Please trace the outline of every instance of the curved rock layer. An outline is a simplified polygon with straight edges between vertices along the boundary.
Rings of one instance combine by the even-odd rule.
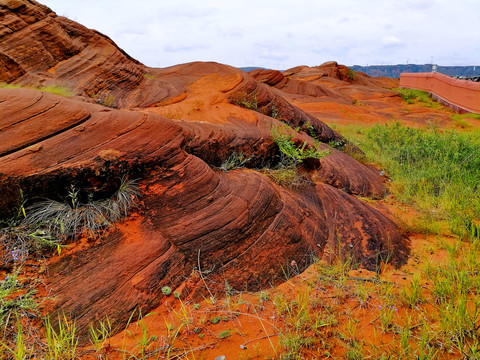
[[[294,261],[303,270],[314,257],[332,258],[332,254],[340,254],[369,269],[376,269],[380,262],[389,260],[398,266],[406,262],[409,250],[408,239],[400,233],[393,222],[351,194],[380,198],[386,193],[381,178],[375,170],[328,146],[328,142],[345,143],[343,138],[314,116],[292,105],[284,91],[275,85],[285,80],[279,73],[263,73],[267,80],[261,82],[238,69],[215,63],[190,63],[163,69],[150,69],[130,58],[106,37],[59,16],[32,0],[0,0],[0,71],[5,81],[35,85],[55,82],[75,90],[79,96],[68,98],[33,89],[0,89],[0,192],[5,195],[0,201],[3,216],[14,210],[20,189],[31,202],[37,197],[64,198],[71,184],[98,197],[111,195],[120,176],[139,178],[143,194],[137,212],[98,239],[82,247],[73,247],[52,261],[48,280],[56,300],[56,311],[69,313],[76,318],[80,331],[85,331],[91,321],[108,316],[113,325],[125,322],[135,308],[142,308],[145,313],[159,305],[162,286],[183,289],[184,296],[199,296],[187,285],[200,281],[198,270],[208,271],[208,281],[213,291],[226,281],[238,290],[258,289],[279,279],[283,269]],[[282,126],[294,136],[294,142],[314,144],[311,134],[312,128],[322,148],[329,148],[331,154],[301,169],[309,181],[295,189],[278,186],[261,169],[278,163],[279,152],[269,129]],[[347,96],[319,86],[303,87],[298,83],[290,88],[316,96],[345,101]],[[244,168],[226,173],[216,169],[234,152],[251,158]],[[108,94],[115,97],[114,104],[122,110],[100,105]],[[242,96],[251,103],[250,110],[237,105]],[[30,49],[41,51],[43,57],[33,56]]]

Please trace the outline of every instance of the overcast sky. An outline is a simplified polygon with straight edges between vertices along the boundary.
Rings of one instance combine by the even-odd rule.
[[[434,62],[440,65],[480,65],[480,0],[246,0],[38,0],[57,13],[106,34],[130,55],[151,67],[163,67],[193,61],[214,61],[235,66],[258,66],[277,69],[285,69],[299,65],[316,65],[332,60],[347,65],[369,65],[417,63],[422,64]]]

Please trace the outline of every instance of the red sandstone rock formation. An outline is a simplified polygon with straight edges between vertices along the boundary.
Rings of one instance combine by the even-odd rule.
[[[191,63],[163,69],[147,68],[127,55],[105,36],[55,14],[32,0],[1,0],[0,6],[0,73],[4,81],[32,85],[60,84],[74,90],[78,96],[67,98],[32,89],[0,89],[0,191],[5,195],[0,201],[3,216],[15,206],[19,189],[28,197],[64,198],[71,184],[99,197],[111,194],[122,175],[139,178],[143,193],[138,211],[86,247],[72,249],[52,262],[49,279],[57,310],[74,315],[82,332],[93,319],[108,316],[114,324],[125,322],[135,308],[143,308],[145,313],[159,305],[162,286],[176,288],[193,281],[197,268],[212,270],[207,280],[213,289],[226,281],[236,289],[257,289],[279,279],[282,269],[294,260],[302,270],[314,256],[329,258],[340,252],[362,266],[372,270],[387,258],[396,266],[406,263],[409,251],[408,239],[399,232],[393,222],[352,195],[356,194],[378,198],[386,193],[377,171],[334,149],[323,159],[307,164],[302,171],[310,181],[296,189],[278,186],[259,169],[277,162],[278,148],[271,138],[270,129],[282,120],[294,128],[312,126],[323,147],[330,141],[344,142],[343,138],[318,119],[294,106],[285,97],[284,89],[318,97],[331,97],[345,101],[346,96],[321,86],[296,83],[277,72],[259,72],[252,77],[237,69],[214,63]],[[234,151],[253,156],[247,167],[226,173],[216,169]],[[256,100],[256,110],[235,106],[235,98],[243,94]],[[305,130],[295,134],[295,141],[314,143]],[[107,95],[114,97],[114,109],[94,103],[104,101]],[[185,296],[196,296],[185,287]]]

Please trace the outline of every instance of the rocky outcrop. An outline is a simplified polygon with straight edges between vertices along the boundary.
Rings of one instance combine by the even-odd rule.
[[[40,196],[64,200],[71,185],[96,198],[109,197],[123,175],[138,179],[142,190],[141,202],[133,214],[97,239],[64,252],[52,261],[48,281],[56,300],[56,310],[76,317],[80,331],[85,331],[90,321],[108,315],[113,325],[125,322],[135,308],[143,308],[144,314],[161,303],[161,287],[183,288],[184,296],[198,296],[200,290],[193,291],[184,284],[198,281],[198,269],[209,270],[208,281],[213,291],[226,281],[237,290],[258,289],[279,279],[282,269],[293,261],[303,270],[314,257],[332,258],[332,254],[340,254],[369,269],[376,269],[380,262],[389,260],[397,266],[406,262],[409,250],[408,239],[398,231],[393,222],[352,195],[380,197],[386,193],[382,180],[375,171],[344,153],[329,147],[328,142],[343,143],[344,138],[315,117],[291,104],[276,85],[284,81],[284,75],[274,72],[249,75],[237,69],[216,63],[190,63],[163,69],[151,69],[130,58],[107,37],[55,14],[34,1],[0,1],[2,31],[0,36],[1,70],[5,80],[32,85],[60,84],[74,90],[78,96],[63,97],[35,89],[0,89],[0,190],[5,196],[0,199],[3,217],[17,205],[19,190],[31,203]],[[313,144],[312,134],[331,152],[328,156],[305,165],[301,170],[308,181],[299,188],[282,187],[272,181],[261,169],[277,163],[279,151],[269,131],[283,123],[288,124],[296,142]],[[244,168],[225,173],[216,168],[233,153],[241,153],[251,158]],[[251,100],[250,109],[239,106],[239,95]],[[329,96],[331,90],[318,88],[318,97]],[[114,96],[113,104],[105,104],[105,96]],[[30,49],[36,49],[41,56],[33,56]]]

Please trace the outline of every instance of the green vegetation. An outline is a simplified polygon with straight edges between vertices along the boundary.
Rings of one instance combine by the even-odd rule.
[[[463,129],[467,129],[472,127],[472,124],[466,120],[472,119],[475,120],[480,120],[480,114],[466,113],[464,114],[452,114],[451,117],[452,123],[457,126]]]
[[[0,327],[7,328],[9,325],[9,321],[17,316],[21,316],[28,312],[35,312],[37,307],[33,298],[35,291],[25,286],[18,281],[18,275],[20,272],[19,268],[17,270],[0,281]]]
[[[244,167],[246,163],[251,160],[254,156],[248,157],[247,157],[242,153],[244,152],[239,152],[238,154],[234,152],[230,154],[230,155],[222,164],[220,167],[221,170],[225,172]]]
[[[374,161],[382,166],[391,177],[392,183],[391,190],[399,201],[416,204],[423,214],[426,222],[430,224],[430,229],[435,229],[434,225],[446,220],[451,231],[461,237],[480,238],[480,132],[462,133],[455,131],[440,131],[434,128],[422,129],[412,129],[397,123],[393,125],[377,126],[370,128],[345,129],[345,134],[365,152],[368,161]]]
[[[61,202],[49,199],[35,203],[27,208],[22,208],[21,214],[25,215],[23,219],[19,218],[10,221],[10,226],[0,229],[0,244],[6,249],[13,261],[20,262],[26,259],[31,252],[41,252],[46,248],[55,248],[60,254],[62,245],[66,239],[75,238],[81,234],[92,236],[128,214],[129,210],[133,205],[138,195],[138,187],[134,181],[123,179],[116,193],[111,198],[97,201],[90,201],[84,204],[80,202],[80,192],[72,186],[65,202]]]
[[[75,323],[69,320],[65,316],[58,319],[58,328],[53,326],[48,318],[45,321],[46,338],[48,359],[55,360],[72,360],[76,359],[76,350],[78,343],[78,338],[76,335],[76,328]]]
[[[235,93],[230,96],[230,102],[236,105],[243,107],[247,109],[256,110],[258,110],[258,107],[257,94],[255,91],[251,93],[247,93],[243,91],[240,91]]]
[[[355,80],[356,76],[356,72],[352,69],[349,68],[346,75],[347,79],[351,80],[351,81]]]
[[[53,94],[62,96],[66,97],[70,97],[75,95],[72,91],[72,90],[66,87],[58,85],[36,86],[28,86],[20,84],[9,84],[4,82],[0,82],[0,88],[11,89],[16,89],[25,88],[32,89],[49,92]]]
[[[280,156],[278,164],[275,168],[266,170],[266,173],[270,178],[281,186],[294,187],[298,187],[305,183],[306,179],[298,172],[298,167],[305,159],[320,159],[329,154],[329,150],[320,151],[318,148],[318,142],[314,137],[315,145],[313,146],[309,145],[305,140],[301,145],[298,145],[292,140],[294,136],[288,127],[284,126],[285,127],[272,127],[271,132],[273,139],[278,147],[280,152],[279,156]]]
[[[410,89],[404,88],[396,88],[392,89],[399,92],[403,100],[410,104],[420,103],[423,107],[424,106],[436,109],[444,109],[445,107],[441,104],[433,100],[429,93],[421,90]]]
[[[293,140],[293,134],[288,134],[287,131],[290,128],[272,127],[271,132],[272,136],[280,151],[280,162],[282,167],[295,167],[303,162],[307,158],[319,159],[329,154],[328,151],[319,151],[316,146],[309,146],[306,141],[301,144],[303,145],[297,145]]]
[[[165,286],[161,288],[161,290],[163,294],[163,295],[168,296],[172,293],[172,289],[170,287],[166,286]]]

